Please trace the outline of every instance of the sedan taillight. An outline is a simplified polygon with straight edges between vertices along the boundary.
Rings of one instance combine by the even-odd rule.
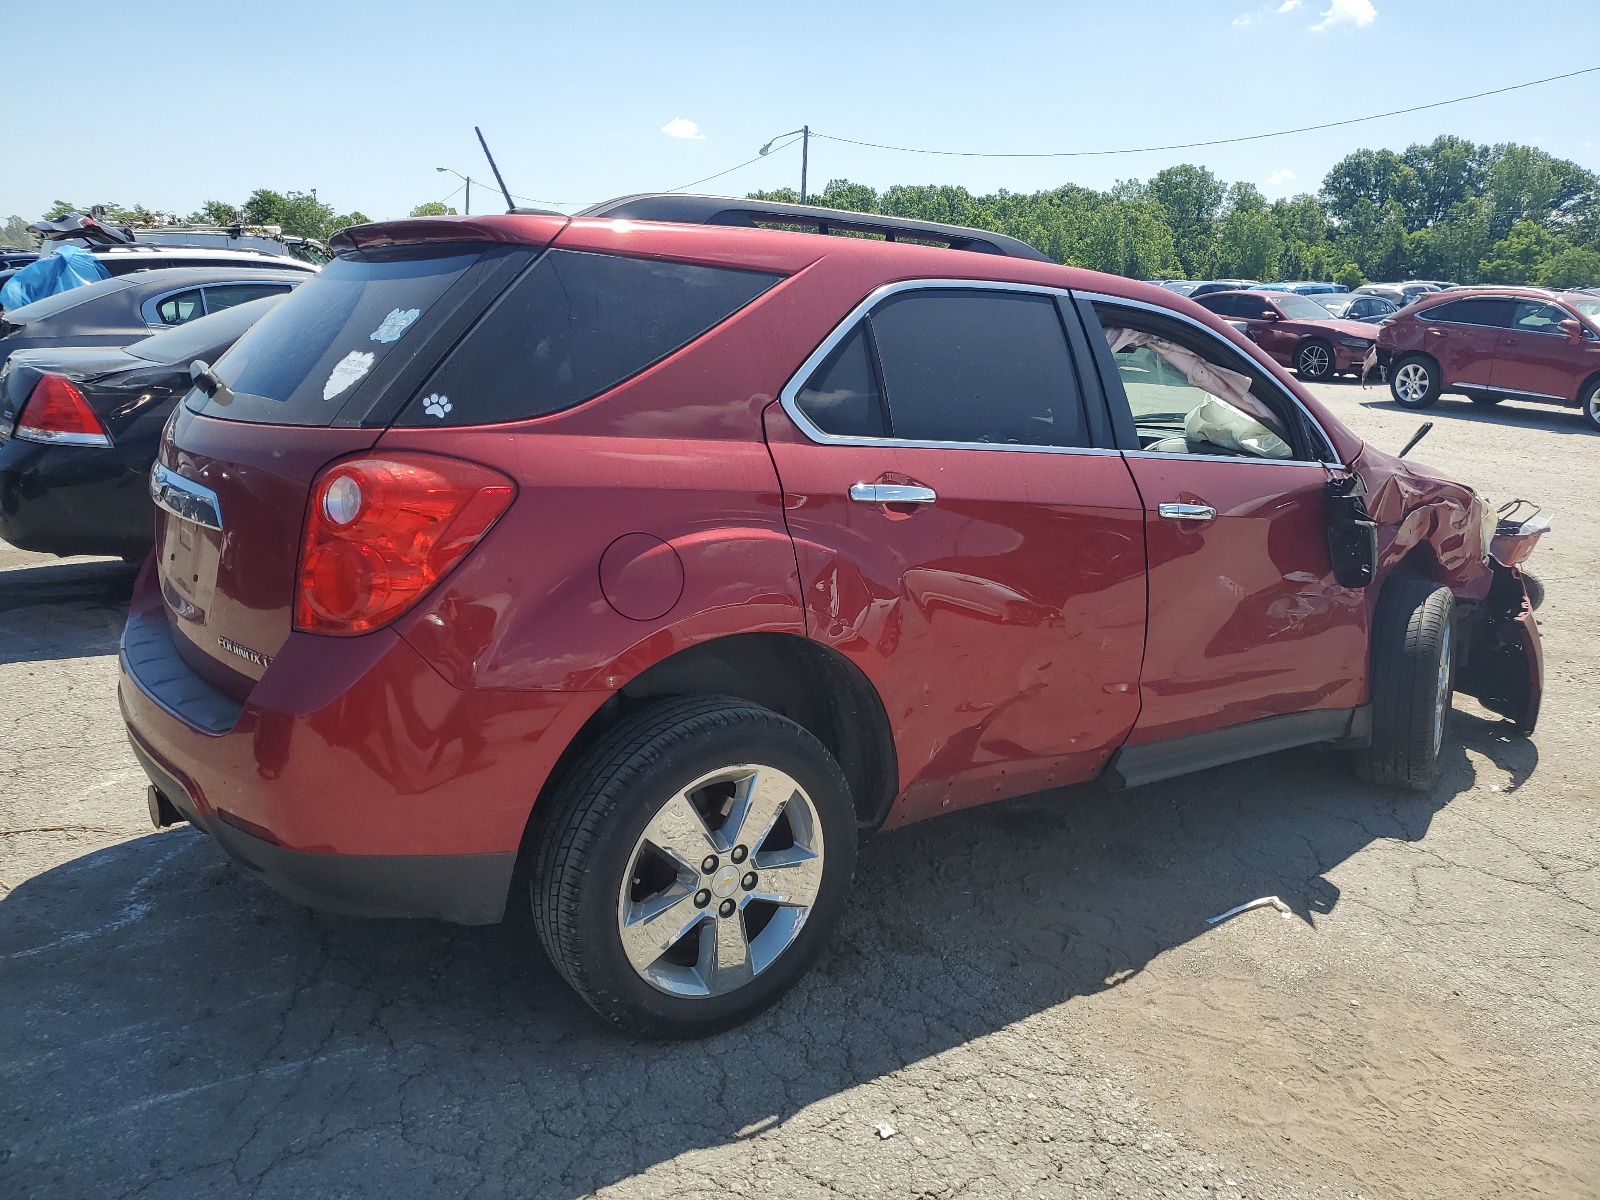
[[[311,490],[300,563],[295,627],[313,633],[353,635],[379,628],[408,610],[481,539],[514,499],[516,489],[511,479],[482,465],[431,455],[408,453],[343,460],[323,470]]]
[[[19,415],[14,436],[23,440],[54,444],[89,446],[111,446],[111,441],[104,427],[77,387],[63,375],[45,374],[39,379]]]

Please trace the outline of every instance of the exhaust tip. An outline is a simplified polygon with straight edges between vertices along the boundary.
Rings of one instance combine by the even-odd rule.
[[[152,784],[147,787],[147,800],[151,821],[155,828],[159,829],[186,822],[187,818],[173,805],[169,799]]]

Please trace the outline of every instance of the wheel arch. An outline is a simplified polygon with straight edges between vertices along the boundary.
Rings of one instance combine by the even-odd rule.
[[[1600,383],[1600,369],[1596,369],[1582,380],[1573,398],[1574,403],[1581,406],[1584,396],[1588,389]]]
[[[860,827],[869,831],[882,824],[898,791],[898,769],[892,730],[881,697],[863,672],[839,652],[798,634],[770,632],[732,634],[697,642],[646,667],[613,691],[570,740],[544,783],[530,815],[524,850],[536,833],[543,802],[583,753],[610,728],[652,701],[675,696],[716,695],[733,696],[778,712],[805,728],[831,752],[850,785]]]

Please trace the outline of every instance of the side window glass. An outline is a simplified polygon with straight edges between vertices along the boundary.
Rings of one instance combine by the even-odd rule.
[[[269,296],[284,294],[291,289],[287,283],[241,283],[206,287],[204,291],[207,313],[215,313],[240,304]]]
[[[1552,306],[1535,302],[1521,301],[1516,304],[1511,326],[1518,331],[1551,334],[1560,334],[1559,323],[1567,318],[1567,314]]]
[[[887,398],[892,436],[899,439],[1005,445],[1084,446],[1089,444],[1075,370],[1053,298],[1029,294],[942,289],[907,293],[886,300],[870,316]]]
[[[195,289],[168,297],[160,302],[157,307],[158,318],[164,325],[181,325],[204,314],[201,291]]]
[[[478,322],[425,384],[401,416],[400,425],[483,424],[525,419],[569,408],[606,391],[687,345],[758,297],[782,277],[775,274],[587,252],[548,250]]]
[[[1510,301],[1489,297],[1474,297],[1453,302],[1431,310],[1426,315],[1428,319],[1490,327],[1510,327],[1512,305]]]
[[[881,393],[868,342],[866,325],[864,321],[837,347],[813,374],[798,394],[796,402],[801,411],[822,431],[834,436],[887,437]]]
[[[1202,297],[1199,303],[1213,313],[1224,316],[1236,316],[1237,298],[1228,295]]]
[[[1200,334],[1185,334],[1181,340],[1165,331],[1148,331],[1117,323],[1128,318],[1112,309],[1100,315],[1134,419],[1142,451],[1287,460],[1295,457],[1285,422],[1274,406],[1253,392],[1251,377],[1220,364],[1223,354],[1208,352]]]

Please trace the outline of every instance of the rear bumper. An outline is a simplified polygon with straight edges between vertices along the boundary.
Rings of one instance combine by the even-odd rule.
[[[144,557],[153,544],[153,509],[147,493],[147,474],[124,464],[120,449],[45,445],[12,439],[0,444],[0,538],[22,550],[62,555],[97,554]]]
[[[513,852],[468,855],[364,856],[315,853],[288,849],[223,820],[215,810],[206,813],[177,777],[161,765],[130,730],[130,743],[152,784],[185,819],[210,836],[229,855],[288,898],[309,907],[350,916],[435,918],[466,925],[497,923],[502,918],[517,854]]]
[[[184,816],[271,885],[300,903],[353,915],[430,917],[470,924],[494,922],[503,914],[509,883],[532,806],[562,750],[606,695],[592,692],[485,692],[454,689],[391,630],[352,639],[293,634],[242,703],[216,692],[170,649],[153,569],[148,563],[135,589],[120,661],[119,699],[135,752],[153,784]]]

